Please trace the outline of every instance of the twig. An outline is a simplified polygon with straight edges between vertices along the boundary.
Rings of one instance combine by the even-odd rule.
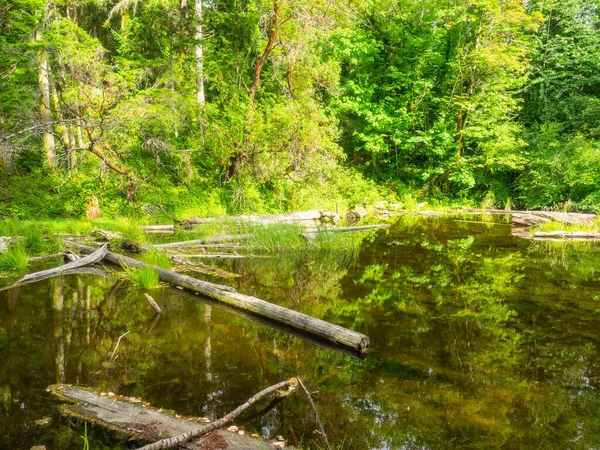
[[[115,348],[112,353],[111,357],[111,361],[114,360],[114,356],[118,348],[122,338],[131,332],[129,331],[128,331],[119,337],[116,345]]]
[[[253,396],[233,411],[220,419],[203,426],[180,435],[158,441],[140,448],[137,450],[153,450],[170,449],[175,448],[184,443],[196,437],[198,437],[223,426],[241,414],[245,410],[265,396],[280,390],[285,389],[293,390],[297,382],[295,378],[278,383],[263,390]]]
[[[147,293],[144,294],[144,295],[153,309],[154,309],[157,314],[162,314],[162,310],[153,298],[152,296],[151,296]]]
[[[308,398],[314,412],[316,422],[325,441],[326,447],[328,450],[330,447],[330,443],[329,445],[328,439],[321,421],[317,410],[310,393],[305,386],[299,377],[297,377],[298,382],[306,394]]]

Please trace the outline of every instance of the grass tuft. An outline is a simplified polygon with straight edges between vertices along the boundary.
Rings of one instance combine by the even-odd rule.
[[[11,270],[15,271],[22,270],[26,268],[28,264],[28,255],[24,248],[20,246],[16,246],[3,253],[0,254],[0,270]]]
[[[148,267],[140,268],[124,267],[125,273],[126,278],[135,284],[147,290],[153,290],[162,287],[159,278],[159,274],[153,269]]]

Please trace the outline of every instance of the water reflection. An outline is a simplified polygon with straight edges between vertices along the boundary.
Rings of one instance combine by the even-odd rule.
[[[311,390],[328,438],[335,448],[354,449],[445,448],[588,448],[600,446],[600,396],[598,392],[600,371],[600,247],[589,244],[534,242],[511,237],[508,227],[495,223],[484,224],[435,219],[413,219],[400,222],[392,230],[370,234],[357,259],[298,251],[272,259],[223,261],[222,268],[243,275],[231,282],[241,291],[369,334],[373,346],[367,358],[360,360],[264,325],[169,287],[151,293],[166,313],[156,317],[141,292],[116,277],[68,276],[2,292],[0,296],[0,448],[24,448],[43,443],[50,448],[81,449],[80,429],[58,414],[43,388],[57,381],[86,385],[105,391],[141,397],[157,406],[175,410],[179,413],[217,418],[266,385],[299,374]],[[263,404],[240,419],[240,424],[267,437],[283,434],[290,444],[310,448],[324,448],[310,405],[302,392],[284,401]],[[102,434],[92,434],[93,447],[127,448],[128,443],[115,441]],[[49,426],[37,426],[34,421],[47,416],[54,418]],[[116,353],[110,360],[119,338],[128,331]]]

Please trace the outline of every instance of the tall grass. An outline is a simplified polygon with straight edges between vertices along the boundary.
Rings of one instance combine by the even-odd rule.
[[[146,290],[154,290],[162,287],[160,282],[159,275],[155,270],[149,267],[142,268],[124,267],[125,275],[126,278],[136,285]]]
[[[167,253],[163,251],[155,249],[152,249],[146,252],[141,256],[141,260],[149,264],[160,267],[166,269],[171,269],[172,266],[171,261]]]
[[[28,264],[28,254],[22,246],[14,246],[7,251],[0,254],[0,270],[8,270],[15,271],[22,270],[26,268]]]

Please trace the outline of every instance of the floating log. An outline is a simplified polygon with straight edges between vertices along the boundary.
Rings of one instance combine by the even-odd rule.
[[[593,225],[596,214],[569,213],[563,212],[539,211],[525,211],[512,214],[512,224],[518,226],[526,226],[528,227],[543,224],[543,223],[556,222],[573,225],[584,225],[589,226]]]
[[[369,344],[369,338],[365,335],[327,322],[290,309],[279,306],[254,297],[238,293],[232,288],[200,280],[165,269],[150,265],[141,261],[111,252],[107,252],[104,259],[110,263],[140,268],[151,267],[158,273],[161,280],[207,296],[227,304],[279,322],[337,344],[351,348],[359,352],[367,348]],[[96,249],[74,243],[85,254],[94,253]]]
[[[118,432],[142,442],[154,442],[162,438],[174,437],[195,430],[200,426],[199,419],[183,419],[163,411],[159,412],[139,399],[117,396],[111,393],[100,395],[89,390],[66,385],[53,385],[46,388],[49,392],[67,404],[62,405],[61,409],[64,414],[86,420]],[[193,450],[200,450],[209,448],[226,448],[230,450],[273,450],[277,448],[263,441],[221,430],[215,430],[207,436],[187,443],[186,448]],[[216,447],[215,443],[221,444]]]
[[[351,210],[346,213],[345,218],[346,222],[350,225],[353,225],[359,222],[368,215],[368,212],[366,208],[362,207],[355,207],[355,208]]]
[[[557,238],[573,240],[600,240],[600,232],[586,232],[580,231],[570,232],[564,231],[558,230],[560,231],[544,232],[534,232],[533,235],[534,238]]]
[[[102,260],[108,252],[106,244],[98,249],[92,249],[88,256],[81,258],[58,267],[25,275],[25,276],[16,282],[9,286],[2,288],[2,290],[8,289],[20,285],[31,283],[59,275],[68,274],[69,271],[93,264]]]

